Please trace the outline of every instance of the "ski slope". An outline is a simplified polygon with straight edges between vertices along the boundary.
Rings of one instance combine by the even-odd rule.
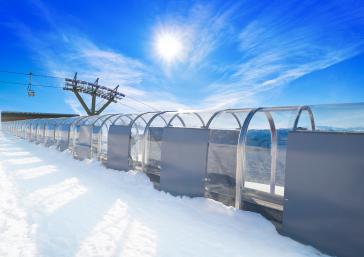
[[[93,161],[78,161],[73,159],[68,151],[61,153],[52,148],[37,145],[0,133],[0,256],[22,257],[41,256],[100,256],[104,257],[115,256],[133,257],[144,256],[193,256],[200,257],[245,256],[249,257],[262,256],[278,257],[287,256],[323,256],[312,247],[303,245],[278,234],[272,224],[256,213],[237,211],[212,200],[200,198],[175,197],[163,192],[156,191],[145,175],[131,171],[126,173],[106,169],[100,163]]]

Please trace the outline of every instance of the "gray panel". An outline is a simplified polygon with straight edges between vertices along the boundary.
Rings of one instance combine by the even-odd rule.
[[[208,129],[180,128],[164,128],[161,158],[160,189],[175,195],[185,195],[193,197],[204,195],[204,181],[206,173],[207,143],[208,144]]]
[[[109,129],[108,139],[107,160],[107,167],[112,169],[128,171],[130,168],[129,164],[130,146],[130,137],[131,129],[129,126],[111,125]]]
[[[87,159],[91,158],[91,148],[90,146],[80,145],[76,145],[74,148],[74,158],[81,160]]]
[[[90,126],[80,126],[79,130],[79,134],[77,144],[74,148],[74,157],[81,160],[89,158],[91,158],[91,145],[92,131],[92,127]]]
[[[57,146],[60,151],[64,151],[64,150],[68,149],[69,145],[69,129],[70,129],[69,125],[64,125],[59,128],[60,129],[59,134],[60,132],[60,139],[58,139],[58,146]]]
[[[91,145],[92,131],[92,127],[90,126],[80,126],[79,132],[78,143],[80,145],[90,146]]]
[[[285,198],[283,221],[283,231],[297,240],[310,244],[332,255],[350,257],[363,256],[364,250],[364,157],[364,134],[355,134],[312,132],[293,132],[289,134],[286,169]]]

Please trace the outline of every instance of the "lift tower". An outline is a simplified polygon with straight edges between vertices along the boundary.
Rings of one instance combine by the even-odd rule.
[[[73,79],[65,78],[65,85],[63,89],[68,91],[72,91],[76,96],[82,106],[86,112],[89,116],[101,114],[112,102],[116,103],[119,99],[120,100],[126,96],[122,93],[118,91],[119,85],[112,89],[102,86],[98,84],[98,77],[94,83],[78,80],[77,77],[77,72],[76,72]],[[87,94],[91,95],[91,108],[89,108],[80,94],[81,93]],[[98,97],[107,100],[97,111],[96,109],[96,98]]]

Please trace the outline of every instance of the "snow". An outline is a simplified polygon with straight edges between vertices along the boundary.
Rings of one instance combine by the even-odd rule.
[[[269,193],[270,191],[270,185],[261,183],[254,182],[250,182],[246,181],[245,180],[244,185],[247,189],[248,188]],[[284,196],[284,187],[280,186],[275,186],[275,193],[278,195]]]
[[[136,171],[122,172],[107,169],[95,161],[75,161],[69,152],[59,152],[54,149],[35,144],[0,133],[0,257],[63,256],[133,256],[196,256],[200,257],[209,256],[250,256],[280,256],[322,256],[316,249],[301,244],[278,234],[272,224],[257,213],[236,210],[209,199],[200,198],[174,197],[166,193],[155,190],[145,175]]]

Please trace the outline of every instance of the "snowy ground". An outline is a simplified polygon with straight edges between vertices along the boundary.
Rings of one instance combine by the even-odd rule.
[[[219,256],[245,256],[249,257],[260,256],[317,256],[321,254],[311,247],[305,246],[278,234],[272,224],[263,218],[259,214],[234,210],[211,200],[199,198],[194,199],[173,197],[165,193],[154,190],[151,184],[144,174],[133,172],[119,172],[106,169],[96,162],[86,161],[82,162],[73,160],[69,153],[62,153],[0,133],[0,256],[22,257],[35,256],[104,256],[167,256],[196,256],[200,257]]]

